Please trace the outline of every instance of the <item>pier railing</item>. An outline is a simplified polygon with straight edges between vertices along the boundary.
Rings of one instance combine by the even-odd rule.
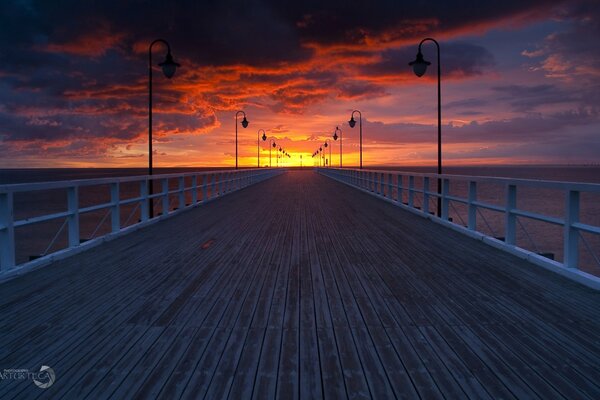
[[[21,268],[14,268],[20,264],[44,264],[67,254],[99,243],[111,237],[119,235],[164,218],[282,173],[284,169],[244,169],[122,177],[0,185],[0,276]],[[57,220],[63,222],[58,231],[51,235],[49,250],[61,233],[66,230],[66,247],[55,252],[46,252],[23,262],[18,262],[16,255],[15,229]],[[43,193],[56,190],[64,192],[58,198],[66,201],[61,211],[15,219],[15,197],[33,199]],[[91,238],[81,238],[80,220],[82,215],[99,211],[104,214]],[[109,191],[108,195],[88,198],[85,205],[81,204],[80,190],[90,187],[100,187]],[[133,190],[133,194],[124,195],[121,189],[122,185],[137,185],[137,190]],[[108,232],[95,236],[103,222],[110,225]],[[126,219],[121,213],[123,208],[128,208],[129,215]],[[135,214],[134,223],[128,223]]]
[[[600,218],[597,212],[587,212],[586,216],[593,215],[589,222],[581,220],[581,196],[590,196],[590,203],[598,204],[600,197],[600,184],[580,183],[487,177],[405,172],[397,171],[319,168],[321,174],[386,199],[402,207],[484,240],[503,249],[516,252],[537,263],[550,264],[573,270],[579,268],[582,248],[598,269],[600,265],[599,255],[600,249]],[[562,261],[552,261],[554,255],[520,248],[517,242],[517,232],[521,231],[528,241],[534,242],[520,219],[532,220],[560,227],[562,239]],[[544,198],[539,201],[556,200],[562,206],[552,215],[520,208],[517,204],[526,203],[521,194],[532,191],[543,192],[547,196],[558,196],[557,200]],[[502,232],[491,233],[488,228],[484,235],[478,227],[486,226],[493,230],[481,210],[494,212],[502,216],[499,222]],[[454,212],[456,203],[462,205],[464,213]],[[437,216],[437,202],[439,198],[441,215]],[[480,196],[482,186],[486,188],[486,196]],[[585,239],[584,235],[593,236],[593,242]],[[438,194],[438,179],[441,190]],[[461,190],[452,189],[460,186]]]

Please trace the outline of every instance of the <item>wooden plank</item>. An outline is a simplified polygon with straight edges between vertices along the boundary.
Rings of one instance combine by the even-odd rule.
[[[298,399],[300,394],[299,379],[299,333],[297,329],[289,328],[284,328],[282,332],[281,349],[277,379],[276,396],[283,399]]]

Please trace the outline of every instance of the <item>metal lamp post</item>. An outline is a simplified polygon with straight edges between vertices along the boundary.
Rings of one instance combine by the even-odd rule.
[[[153,92],[152,79],[153,75],[152,70],[152,49],[155,44],[160,43],[164,44],[167,48],[167,53],[164,61],[158,64],[162,69],[164,76],[169,79],[173,77],[177,68],[181,66],[173,60],[169,43],[162,39],[155,39],[149,46],[148,55],[149,59],[148,66],[149,79],[148,83],[149,95],[149,103],[148,101],[149,109],[149,126],[148,130],[149,136],[149,167],[148,174],[153,175],[153,160],[152,137],[152,113],[153,109],[152,92]],[[151,219],[154,215],[152,197],[149,200],[149,213]],[[151,178],[149,181],[149,195],[152,196],[153,192],[153,182]]]
[[[330,139],[327,138],[325,141],[324,146],[325,148],[329,147],[329,161],[328,166],[326,162],[326,166],[331,167],[331,152]]]
[[[337,140],[338,136],[337,133],[339,130],[340,134],[339,136],[340,140],[340,168],[342,168],[342,156],[343,152],[342,145],[342,130],[338,127],[336,126],[333,137],[334,140]]]
[[[266,138],[266,133],[264,129],[259,129],[257,133],[257,164],[259,169],[260,167],[260,133],[262,130],[263,134],[262,139],[264,141],[266,141],[267,137]]]
[[[322,153],[323,149],[322,147],[319,147],[319,165],[322,166],[323,166],[323,157]]]
[[[415,60],[408,64],[413,67],[414,74],[419,77],[423,76],[431,63],[425,60],[421,51],[422,44],[426,41],[430,41],[436,44],[437,51],[437,67],[438,83],[437,87],[438,99],[438,164],[437,171],[438,175],[442,175],[442,155],[441,132],[441,77],[440,54],[440,47],[438,42],[432,38],[425,38],[419,43],[417,56]],[[437,187],[438,196],[437,200],[437,213],[438,217],[441,217],[441,178],[438,178]]]
[[[270,139],[269,142],[270,143],[269,150],[269,167],[272,168],[271,155],[271,147],[274,148],[276,148],[276,144],[274,140],[272,139]]]
[[[360,169],[362,169],[362,113],[358,110],[354,110],[353,112],[352,110],[351,118],[348,123],[351,128],[355,127],[356,122],[354,119],[354,114],[358,112],[359,118],[359,129],[360,147],[359,145],[360,151]]]
[[[249,122],[246,117],[246,115],[244,111],[237,111],[235,115],[235,121],[236,119],[235,127],[236,137],[235,135],[236,144],[235,142],[236,152],[236,164],[235,168],[238,169],[238,128],[237,123],[238,119],[238,115],[242,114],[243,115],[243,119],[241,122],[241,126],[242,124],[243,128],[247,128]]]

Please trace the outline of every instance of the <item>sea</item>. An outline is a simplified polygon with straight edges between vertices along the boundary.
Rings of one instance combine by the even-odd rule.
[[[495,165],[491,166],[449,166],[444,168],[444,174],[475,176],[486,176],[570,182],[600,183],[600,165]],[[61,169],[0,169],[0,184],[9,184],[144,175],[148,172],[146,168],[65,168]],[[67,231],[64,219],[58,219],[16,229],[17,263],[23,263],[67,246]],[[563,252],[563,229],[559,226],[519,217],[517,228],[517,245],[562,262]],[[55,189],[15,196],[15,219],[22,219],[66,210],[66,191]],[[565,193],[554,190],[543,190],[518,187],[517,205],[519,209],[560,218],[564,217]],[[600,235],[582,233],[580,241],[580,269],[600,277]],[[85,241],[110,232],[110,216],[106,209],[80,215],[81,240]],[[477,216],[477,230],[494,237],[503,238],[504,220],[502,213],[481,209]],[[580,221],[595,226],[600,226],[600,193],[583,193],[581,197]],[[80,206],[104,203],[110,200],[109,185],[82,187],[79,196]],[[505,200],[505,189],[502,185],[482,184],[478,186],[478,200],[502,206]],[[135,224],[140,218],[139,206],[133,205],[121,207],[121,227]],[[436,173],[436,167],[386,166],[368,167],[364,168],[383,170]],[[466,225],[467,211],[463,204],[451,202],[450,216],[455,223]],[[216,168],[156,168],[154,174],[209,171]],[[121,199],[139,196],[139,185],[135,184],[121,184]],[[451,183],[450,194],[462,197],[466,196],[466,183]],[[170,198],[170,207],[175,208],[179,199],[173,194]],[[415,205],[422,205],[422,197],[418,193],[415,197]],[[430,199],[430,210],[435,210],[435,199]],[[176,179],[171,181],[170,190],[177,187]],[[186,202],[191,202],[191,195],[187,194]],[[158,201],[155,206],[156,212],[160,212]],[[417,178],[416,187],[421,186]]]

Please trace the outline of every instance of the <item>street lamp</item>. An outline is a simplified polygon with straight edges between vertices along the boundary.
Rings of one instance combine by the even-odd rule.
[[[269,165],[270,169],[272,167],[271,156],[271,147],[274,148],[276,147],[276,144],[274,140],[272,139],[270,139],[269,142],[270,143],[269,150],[269,161],[270,161]]]
[[[260,168],[260,133],[262,130],[263,134],[262,139],[264,141],[266,141],[267,137],[266,138],[266,133],[264,129],[259,129],[257,133],[257,156],[258,162],[257,160],[258,168]]]
[[[181,66],[173,60],[169,43],[162,39],[155,39],[149,46],[148,54],[149,58],[148,68],[149,78],[148,84],[149,94],[149,126],[148,130],[149,136],[149,169],[148,174],[153,175],[153,160],[152,137],[152,111],[153,107],[152,96],[152,76],[153,78],[152,69],[152,49],[155,44],[160,42],[167,47],[167,53],[164,61],[158,64],[162,69],[164,76],[169,79],[173,77],[177,68]],[[149,198],[149,213],[151,219],[154,215],[152,197]],[[152,196],[153,192],[153,182],[151,178],[149,181],[149,195]]]
[[[338,136],[337,133],[339,130],[340,134],[339,136],[340,140],[340,168],[342,168],[342,130],[338,127],[336,126],[333,137],[334,140],[337,140]]]
[[[421,51],[422,44],[426,41],[431,41],[436,44],[437,51],[437,55],[438,95],[438,166],[437,171],[438,175],[442,175],[442,155],[441,132],[441,77],[440,54],[440,47],[438,42],[432,38],[425,38],[419,43],[417,56],[415,60],[408,64],[413,67],[414,74],[418,77],[423,76],[431,63],[425,60]],[[438,194],[437,203],[437,213],[438,217],[441,217],[441,178],[438,178],[437,190]]]
[[[323,148],[321,147],[319,147],[319,165],[322,166],[323,166],[323,159],[322,152]]]
[[[325,141],[324,146],[325,148],[329,147],[329,161],[328,166],[331,167],[331,152],[330,139],[327,138]]]
[[[279,146],[277,156],[277,167],[279,167],[279,162],[280,154],[279,154],[282,150],[281,146]]]
[[[362,113],[358,110],[354,110],[353,112],[352,110],[351,118],[348,123],[351,128],[355,127],[356,122],[354,119],[354,114],[357,113],[359,114],[359,123],[360,151],[360,169],[362,169]]]
[[[236,142],[236,167],[234,168],[238,169],[238,126],[237,128],[238,115],[241,113],[243,115],[243,119],[241,122],[241,126],[242,124],[243,128],[247,128],[249,122],[246,118],[246,115],[244,111],[237,111],[235,115],[235,119],[236,121],[235,125],[236,137],[235,136]]]

